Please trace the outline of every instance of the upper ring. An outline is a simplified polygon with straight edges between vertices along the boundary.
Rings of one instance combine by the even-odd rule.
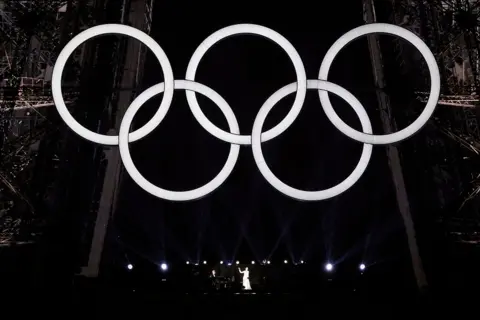
[[[327,52],[320,68],[318,78],[321,80],[327,80],[328,74],[332,63],[339,51],[352,41],[362,36],[373,33],[379,33],[395,35],[409,42],[417,48],[425,59],[429,70],[431,81],[430,95],[424,110],[414,122],[405,128],[397,132],[384,135],[375,135],[363,133],[356,130],[347,125],[335,112],[330,102],[328,92],[319,89],[319,95],[321,104],[328,118],[337,129],[347,136],[354,140],[364,143],[379,145],[392,144],[407,139],[421,129],[430,118],[436,107],[439,97],[441,84],[439,69],[434,56],[425,43],[417,36],[406,29],[393,25],[381,23],[374,23],[361,26],[349,31],[338,39]]]
[[[118,136],[112,136],[99,134],[89,130],[76,121],[74,117],[69,113],[62,95],[61,81],[64,68],[69,57],[77,47],[87,40],[97,36],[109,34],[119,34],[129,36],[140,41],[148,47],[159,61],[163,71],[165,89],[162,101],[159,108],[153,117],[144,126],[129,134],[129,141],[132,142],[140,139],[144,137],[154,130],[161,122],[169,109],[173,98],[174,88],[174,78],[172,68],[166,55],[158,43],[145,33],[132,27],[119,24],[106,24],[89,28],[75,36],[63,49],[60,53],[57,59],[53,70],[51,87],[53,99],[56,107],[60,115],[65,122],[72,130],[85,139],[97,143],[104,145],[118,145]]]
[[[282,49],[286,51],[294,66],[297,78],[297,87],[295,99],[291,109],[285,118],[273,128],[262,134],[261,141],[264,142],[276,137],[285,131],[293,122],[300,112],[305,99],[307,88],[307,82],[305,69],[302,61],[296,50],[290,42],[280,34],[269,28],[253,24],[237,24],[220,29],[211,35],[201,43],[192,56],[187,69],[186,76],[186,80],[195,81],[195,74],[201,59],[208,50],[216,43],[230,36],[242,34],[250,34],[262,36],[269,39],[279,45]],[[219,128],[210,121],[202,111],[196,98],[195,92],[187,90],[186,95],[188,104],[194,116],[201,126],[212,135],[221,140],[234,144],[247,145],[251,145],[251,135],[238,135],[227,132]]]

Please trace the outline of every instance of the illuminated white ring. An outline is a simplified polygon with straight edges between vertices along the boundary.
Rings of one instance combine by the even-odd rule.
[[[262,36],[274,42],[278,45],[287,53],[293,64],[295,69],[297,80],[296,97],[291,109],[285,118],[281,122],[261,136],[262,141],[267,141],[274,138],[282,133],[291,125],[298,115],[303,105],[306,94],[306,72],[302,61],[296,50],[290,42],[280,34],[273,30],[259,25],[251,24],[237,24],[220,29],[211,35],[201,43],[192,56],[187,68],[186,79],[194,81],[197,68],[204,54],[215,44],[225,38],[236,35],[245,34],[250,34]],[[251,135],[237,135],[225,131],[219,128],[210,121],[202,111],[199,105],[194,92],[187,91],[186,94],[189,106],[194,116],[203,128],[218,139],[235,144],[247,145],[251,144]]]
[[[120,153],[122,161],[127,171],[133,180],[143,189],[153,195],[159,198],[174,201],[186,201],[198,199],[212,192],[220,186],[228,177],[232,171],[238,158],[240,146],[232,144],[230,150],[227,160],[224,166],[215,178],[203,186],[193,190],[185,191],[172,191],[163,189],[146,180],[138,170],[134,164],[129,151],[128,140],[129,132],[134,116],[142,105],[148,100],[154,96],[164,91],[164,83],[160,83],[149,88],[142,93],[133,101],[123,117],[120,127],[118,140]],[[181,89],[192,90],[204,95],[217,104],[217,105],[226,117],[230,130],[234,133],[239,134],[239,128],[238,123],[232,110],[224,99],[216,92],[204,85],[195,82],[183,80],[174,80],[174,89]]]
[[[91,131],[80,125],[69,112],[66,106],[63,98],[61,84],[63,71],[67,61],[71,54],[83,43],[93,37],[110,34],[119,34],[129,36],[140,41],[148,47],[153,53],[161,65],[163,72],[165,87],[165,91],[162,101],[158,110],[150,121],[142,127],[131,133],[129,137],[130,142],[138,140],[144,137],[154,130],[163,119],[167,112],[171,104],[174,91],[174,78],[172,68],[167,56],[157,42],[143,32],[139,30],[129,26],[117,24],[106,24],[89,28],[75,36],[63,49],[60,53],[57,59],[53,70],[51,87],[54,103],[60,115],[67,125],[77,134],[87,140],[104,145],[118,145],[118,136],[111,136],[99,134]]]
[[[266,163],[261,146],[261,134],[263,125],[266,118],[271,109],[284,97],[294,92],[296,88],[296,84],[292,83],[280,89],[271,96],[267,100],[261,108],[254,122],[252,133],[252,148],[254,159],[260,172],[264,177],[275,189],[288,196],[295,199],[307,201],[316,201],[328,199],[336,196],[346,191],[357,182],[364,172],[367,167],[371,157],[373,146],[370,144],[364,144],[360,159],[354,171],[343,181],[337,185],[328,189],[317,191],[306,191],[293,188],[285,184],[274,175]],[[307,80],[307,89],[314,89],[325,90],[337,95],[347,102],[354,110],[359,118],[363,131],[367,133],[371,133],[372,129],[370,121],[364,108],[358,100],[350,93],[345,89],[335,84],[326,81],[314,80]]]
[[[339,51],[352,41],[362,36],[373,33],[379,33],[395,35],[409,42],[419,50],[426,62],[429,70],[431,81],[430,95],[424,110],[414,122],[405,128],[397,132],[384,135],[374,135],[360,132],[347,125],[335,112],[329,100],[328,92],[323,91],[319,91],[320,102],[328,118],[337,129],[350,138],[360,142],[379,145],[392,144],[407,139],[421,129],[430,118],[436,107],[439,98],[441,85],[439,69],[434,56],[425,43],[417,36],[408,30],[394,25],[379,23],[369,24],[358,27],[346,33],[337,40],[328,51],[321,65],[318,78],[321,80],[327,80],[328,74],[332,63]]]

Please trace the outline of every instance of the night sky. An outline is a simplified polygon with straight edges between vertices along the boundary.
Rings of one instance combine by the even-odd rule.
[[[125,174],[122,185],[119,208],[113,223],[113,246],[130,259],[141,257],[152,262],[190,260],[277,259],[351,261],[362,259],[369,263],[398,259],[404,245],[402,223],[397,213],[383,146],[375,147],[370,164],[360,181],[345,193],[331,200],[307,203],[288,198],[270,186],[257,170],[250,147],[244,145],[233,173],[219,189],[202,199],[186,203],[174,203],[157,199],[140,188]],[[207,2],[158,1],[155,6],[152,35],[169,57],[176,79],[184,79],[190,57],[201,42],[218,29],[235,23],[256,23],[276,30],[292,43],[302,58],[309,79],[316,79],[321,62],[327,50],[340,35],[363,23],[361,1],[328,1],[263,4],[258,1],[226,2],[221,7]],[[325,189],[343,180],[354,168],[359,158],[362,145],[347,138],[334,128],[322,111],[316,90],[308,90],[305,104],[298,118],[288,130],[275,139],[263,144],[264,155],[272,171],[284,182],[294,187],[309,190]],[[256,114],[266,99],[278,89],[296,80],[293,66],[282,49],[265,38],[243,35],[224,40],[213,47],[201,62],[195,79],[215,90],[230,104],[236,115],[242,134],[250,134]],[[209,181],[218,173],[227,157],[229,145],[211,136],[196,122],[187,105],[184,91],[176,90],[172,107],[160,126],[146,138],[131,145],[133,159],[142,174],[153,183],[171,190],[193,189]],[[362,38],[349,46],[335,60],[329,80],[345,87],[363,103],[369,114],[376,134],[382,132],[379,123],[366,38]],[[264,130],[273,127],[287,114],[295,95],[290,95],[275,107],[267,119]],[[146,64],[144,88],[163,81],[161,69],[157,61],[149,54]],[[197,94],[202,109],[209,118],[224,130],[228,130],[225,119],[213,103]],[[339,99],[333,98],[333,105],[344,120],[359,131],[360,125],[353,111]],[[160,94],[139,112],[135,126],[144,125],[162,100]]]

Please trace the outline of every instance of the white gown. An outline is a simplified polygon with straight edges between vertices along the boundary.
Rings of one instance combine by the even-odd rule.
[[[250,284],[249,275],[249,271],[247,270],[245,270],[241,272],[243,275],[243,284],[244,290],[252,290]]]

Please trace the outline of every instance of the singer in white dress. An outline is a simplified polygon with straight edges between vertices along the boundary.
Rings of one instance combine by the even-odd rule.
[[[247,266],[243,272],[239,267],[239,271],[242,275],[243,273],[243,284],[244,290],[252,290],[251,285],[250,287],[249,272],[248,268]]]

